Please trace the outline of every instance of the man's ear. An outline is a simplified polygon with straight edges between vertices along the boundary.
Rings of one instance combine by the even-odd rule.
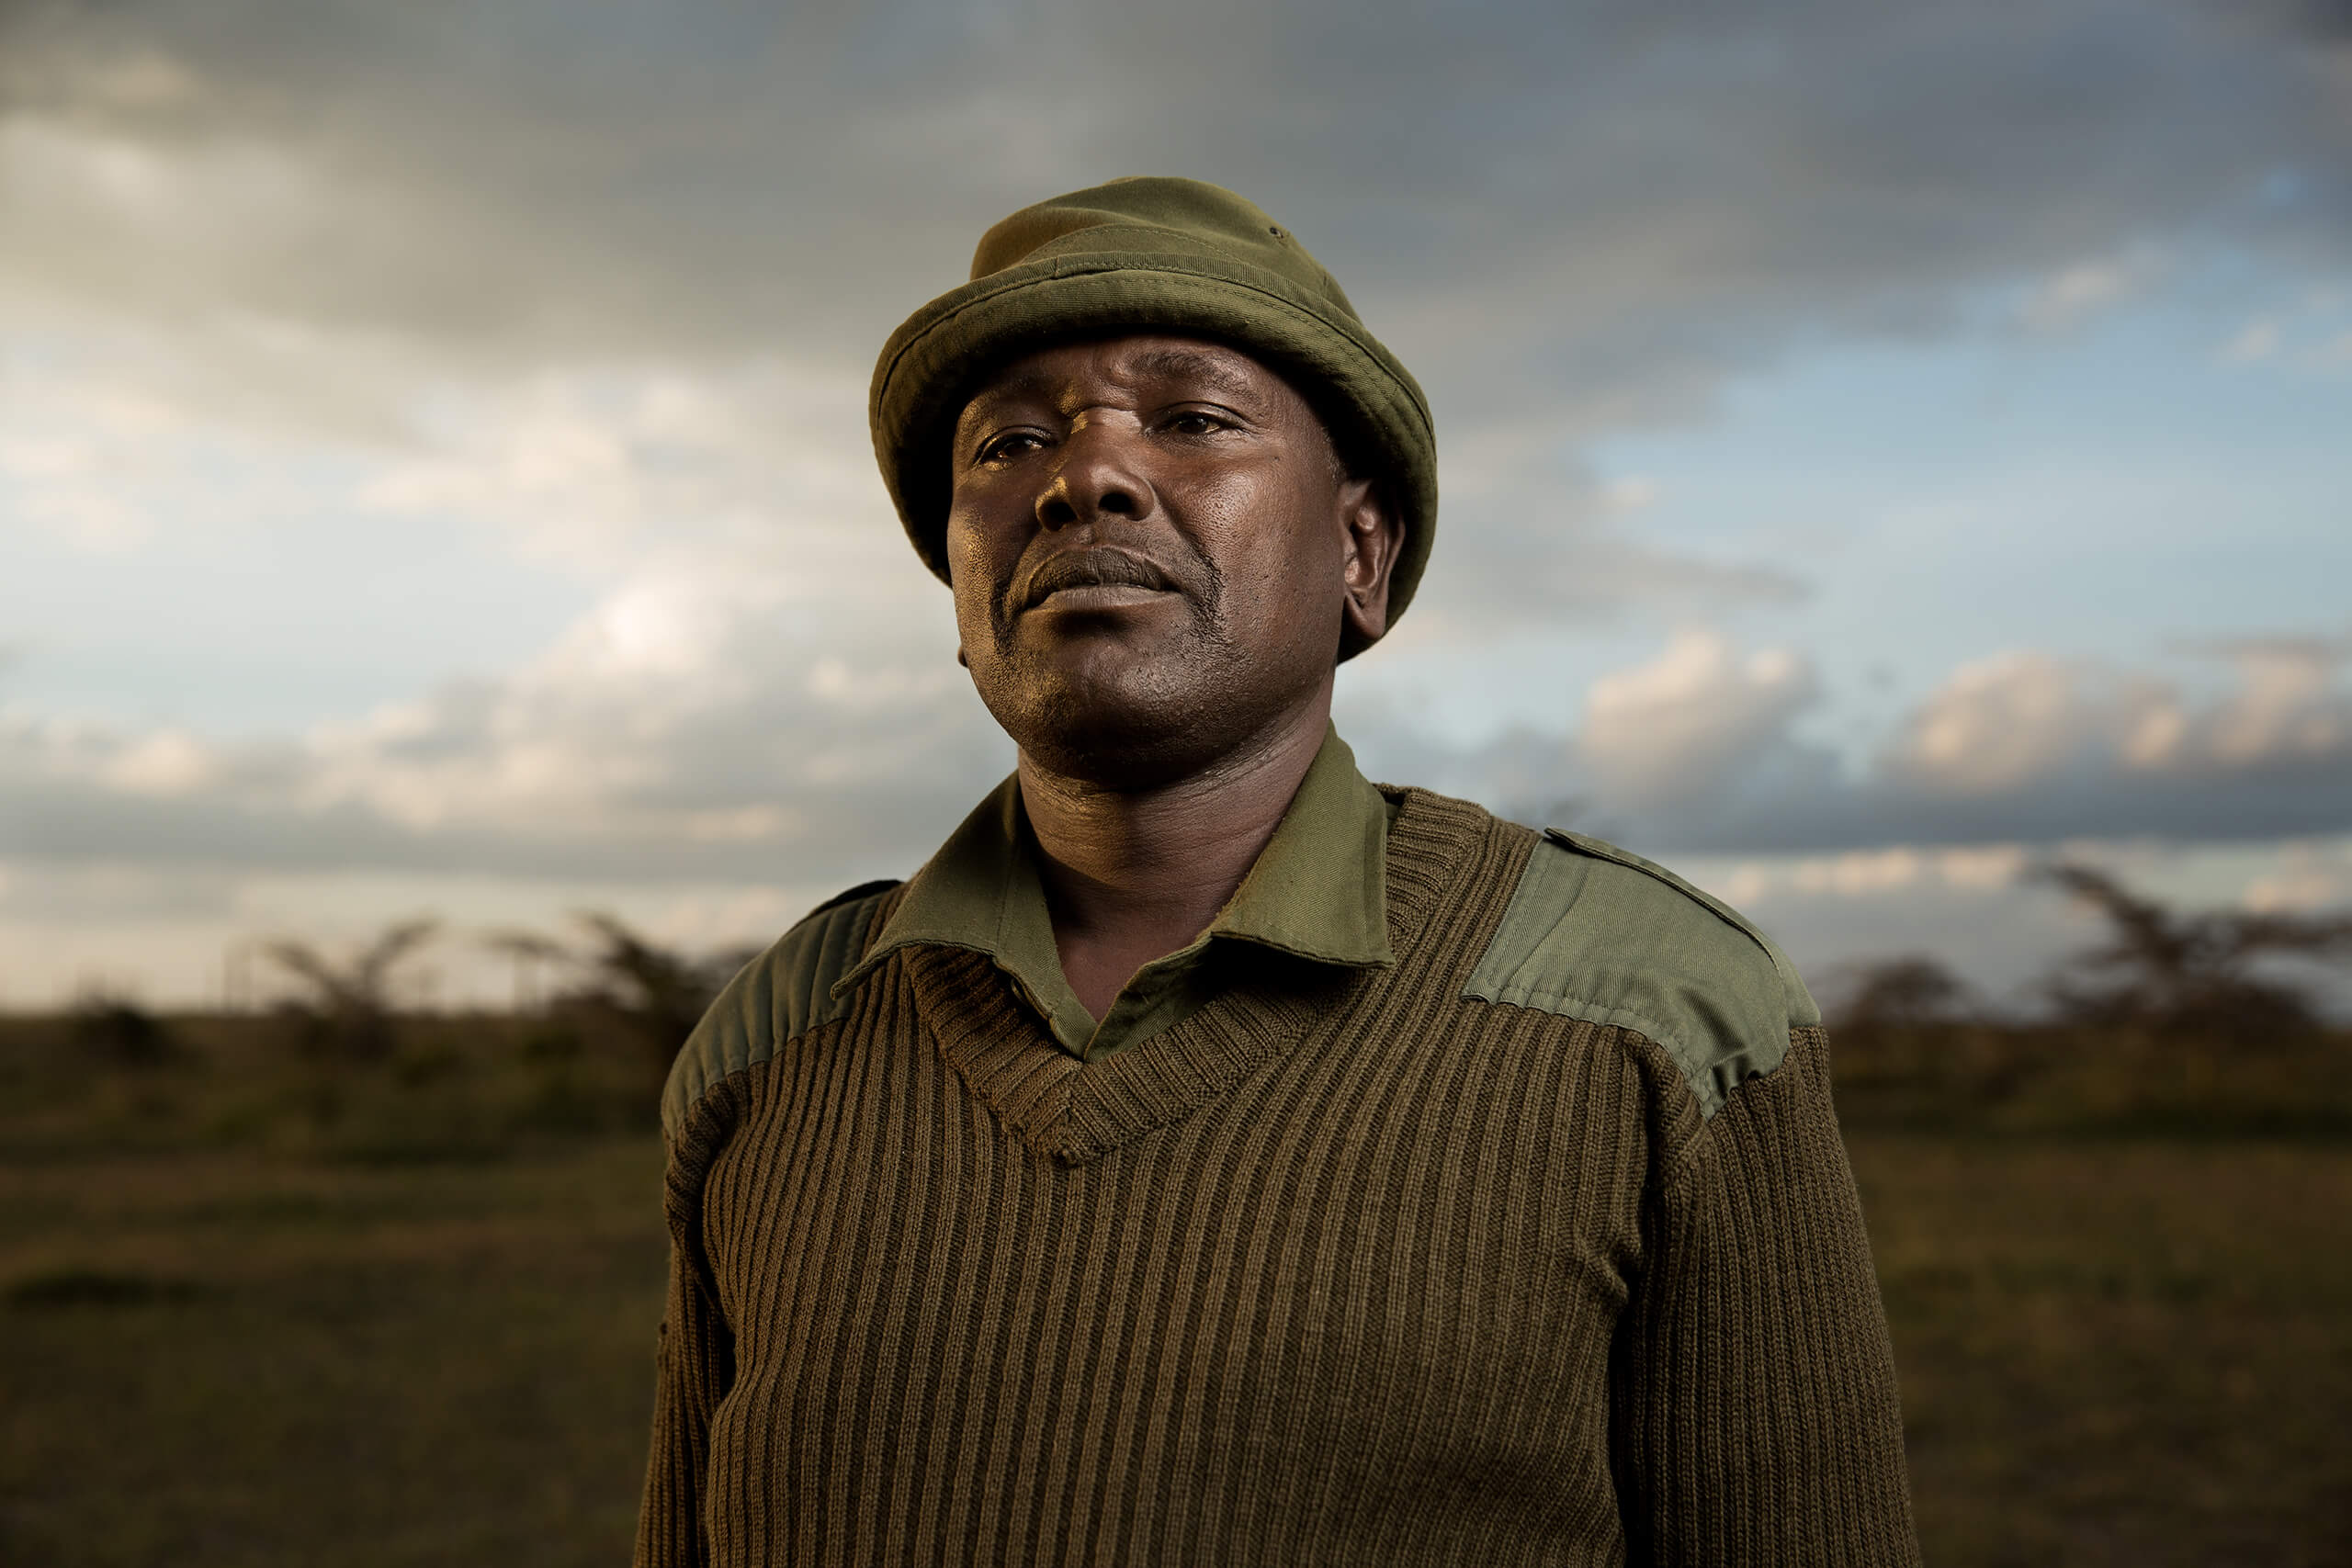
[[[1403,542],[1404,525],[1385,502],[1380,485],[1373,479],[1351,478],[1340,482],[1337,500],[1344,535],[1342,657],[1350,656],[1378,640],[1387,629],[1389,584]]]

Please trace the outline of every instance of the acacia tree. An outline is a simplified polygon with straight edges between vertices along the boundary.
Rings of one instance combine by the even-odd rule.
[[[1911,1029],[1952,1022],[1970,1012],[1970,988],[1941,960],[1924,953],[1908,953],[1867,962],[1849,969],[1838,1009],[1838,1027],[1844,1032],[1876,1032],[1893,1029]]]
[[[438,923],[427,919],[393,924],[345,962],[338,963],[311,944],[288,938],[265,943],[264,953],[304,984],[310,995],[293,1006],[310,1021],[309,1041],[352,1060],[376,1060],[389,1055],[394,1041],[390,982],[395,966],[435,934]]]
[[[72,1014],[72,1035],[77,1046],[116,1065],[136,1068],[152,1068],[168,1064],[181,1057],[181,1047],[165,1023],[129,994],[100,988],[82,996]]]
[[[2042,865],[2030,874],[2094,908],[2107,922],[2106,941],[2069,958],[2042,982],[2042,990],[2061,1018],[2086,1024],[2134,1026],[2161,1033],[2252,1043],[2306,1035],[2320,1024],[2310,991],[2264,966],[2278,959],[2326,960],[2352,956],[2352,917],[2237,910],[2181,911],[2130,889],[2110,874],[2080,863],[2060,862]]]
[[[609,913],[590,911],[576,917],[589,937],[584,949],[526,931],[501,932],[489,940],[493,949],[517,957],[555,962],[577,971],[582,979],[560,999],[570,1006],[592,1010],[617,1021],[640,1048],[650,1071],[662,1077],[719,989],[753,954],[749,951],[726,950],[701,957],[662,944]]]

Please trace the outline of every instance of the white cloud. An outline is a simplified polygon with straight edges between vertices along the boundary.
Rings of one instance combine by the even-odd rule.
[[[126,794],[162,796],[186,795],[210,783],[215,774],[212,758],[195,738],[178,730],[165,730],[136,740],[107,757],[96,772],[96,781],[103,787]]]
[[[2352,366],[2352,330],[2345,325],[2346,303],[2340,289],[2313,289],[2288,306],[2256,315],[2222,344],[2219,356],[2225,362],[2244,366],[2263,365],[2278,369],[2326,374]]]
[[[812,530],[894,530],[865,441],[863,381],[763,356],[686,371],[653,366],[554,372],[435,392],[413,415],[413,440],[374,472],[358,493],[362,505],[391,514],[465,516],[503,529],[543,558],[606,567],[637,565],[651,555],[726,551],[767,570]]]
[[[1798,890],[1810,893],[1830,891],[1850,897],[1913,887],[1918,884],[1927,867],[1927,861],[1913,848],[1899,846],[1873,851],[1853,852],[1830,859],[1802,862],[1795,869],[1791,882]]]
[[[54,531],[85,550],[123,555],[145,541],[161,520],[160,498],[133,478],[155,471],[159,456],[171,467],[188,467],[196,431],[170,400],[137,382],[74,373],[27,353],[0,359],[0,497],[27,522]]]
[[[1796,856],[1736,862],[1729,870],[1716,873],[1727,899],[1736,905],[1760,904],[1792,895],[1861,898],[1909,894],[1926,890],[1981,894],[1994,893],[2017,886],[2034,859],[2034,852],[2018,844],[1991,844],[1952,848],[1913,845],[1894,845],[1823,856]]]
[[[2263,776],[2352,766],[2352,697],[2337,680],[2345,652],[2328,644],[2307,640],[2251,643],[2222,650],[2237,679],[2220,699],[2199,702],[2170,683],[2030,652],[2012,652],[1963,667],[1916,710],[1888,761],[1889,773],[1929,791],[1984,795],[2024,790],[2084,773],[2177,777]]]
[[[2200,723],[2182,725],[2183,740],[2161,754],[2155,765],[2246,767],[2352,764],[2352,698],[2337,689],[2336,673],[2346,656],[2343,649],[2312,642],[2275,641],[2242,645],[2227,652],[2239,672],[2239,690]]]
[[[2145,286],[2157,265],[2153,257],[2143,251],[2121,257],[2079,262],[2061,268],[2040,282],[2029,293],[2020,310],[2025,321],[2038,331],[2048,332],[2071,327],[2117,306]]]
[[[1719,632],[1684,631],[1655,658],[1592,682],[1581,730],[1568,737],[1521,730],[1481,747],[1448,748],[1404,734],[1408,720],[1370,710],[1363,748],[1376,770],[1473,795],[1526,820],[1571,823],[1645,850],[1685,852],[1838,850],[1905,843],[1960,846],[1947,861],[1825,863],[1809,875],[1837,883],[1931,874],[1959,886],[1996,886],[2016,872],[2017,845],[2138,834],[2225,840],[2340,831],[2352,825],[2352,693],[2345,680],[2346,649],[2321,639],[2273,639],[2215,649],[2226,678],[2203,694],[2174,679],[2018,649],[1964,664],[1900,717],[1887,744],[1857,773],[1804,736],[1801,726],[1819,682],[1802,656],[1784,649],[1741,653]]]
[[[2064,772],[2126,741],[2142,744],[2158,694],[2143,684],[2117,685],[2066,661],[2031,651],[2017,651],[1963,665],[1913,714],[1888,762],[1892,772],[1932,788],[1983,795],[2010,791]]]
[[[1765,649],[1739,658],[1724,637],[1691,629],[1676,635],[1656,660],[1600,678],[1589,688],[1577,752],[1600,785],[1614,797],[1682,799],[1713,791],[1722,771],[1783,735],[1791,720],[1815,696],[1816,683],[1806,661],[1788,649]]]
[[[1943,881],[1954,887],[1986,890],[2010,886],[2018,880],[2028,866],[2030,855],[2023,846],[2006,844],[1943,850],[1933,858]]]
[[[2278,863],[2248,882],[2241,897],[2245,907],[2256,912],[2304,913],[2352,902],[2352,840],[2330,842],[2301,841],[2281,845]]]
[[[1659,495],[1659,487],[1654,479],[1645,475],[1626,475],[1609,480],[1600,487],[1600,497],[1602,504],[1612,511],[1624,512],[1641,511],[1655,504]]]
[[[2280,344],[2280,330],[2276,321],[2265,316],[2249,321],[2222,346],[2222,358],[2233,363],[2253,364],[2269,359],[2278,351]]]
[[[649,876],[695,874],[756,851],[797,878],[821,878],[889,851],[918,855],[1009,762],[1006,748],[956,664],[947,597],[916,572],[871,574],[888,585],[911,575],[929,593],[843,589],[859,577],[838,557],[804,578],[734,574],[723,563],[622,587],[533,662],[502,679],[458,682],[351,722],[318,726],[298,743],[206,741],[176,729],[144,734],[14,715],[0,724],[0,795],[16,795],[31,836],[0,851],[70,859],[134,852],[187,863],[259,853],[265,861],[323,865],[479,864],[534,874],[594,874],[625,865]],[[887,547],[893,569],[904,545],[888,538],[861,545],[853,555]]]

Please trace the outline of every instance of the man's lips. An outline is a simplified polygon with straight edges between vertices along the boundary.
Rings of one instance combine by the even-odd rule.
[[[1053,599],[1070,608],[1103,608],[1140,602],[1151,595],[1180,591],[1177,583],[1167,572],[1145,558],[1114,549],[1099,548],[1068,551],[1046,558],[1032,572],[1014,597],[1019,610],[1037,607]]]

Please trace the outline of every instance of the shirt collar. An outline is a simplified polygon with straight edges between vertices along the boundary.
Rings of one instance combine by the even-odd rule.
[[[1315,961],[1355,966],[1385,965],[1392,962],[1386,926],[1385,846],[1389,815],[1385,797],[1361,775],[1349,746],[1329,728],[1278,828],[1244,880],[1204,934],[1248,941]]]
[[[1245,879],[1188,953],[1220,938],[1250,942],[1315,962],[1354,966],[1385,965],[1394,961],[1387,939],[1385,874],[1386,801],[1358,772],[1351,750],[1328,727],[1326,736],[1277,829]],[[1065,1038],[1084,1038],[1094,1022],[1071,993],[1060,966],[1031,835],[1023,814],[1017,775],[1009,777],[980,803],[915,876],[865,956],[834,987],[843,993],[897,948],[922,943],[960,947],[985,953],[1022,987],[1033,1006]]]

